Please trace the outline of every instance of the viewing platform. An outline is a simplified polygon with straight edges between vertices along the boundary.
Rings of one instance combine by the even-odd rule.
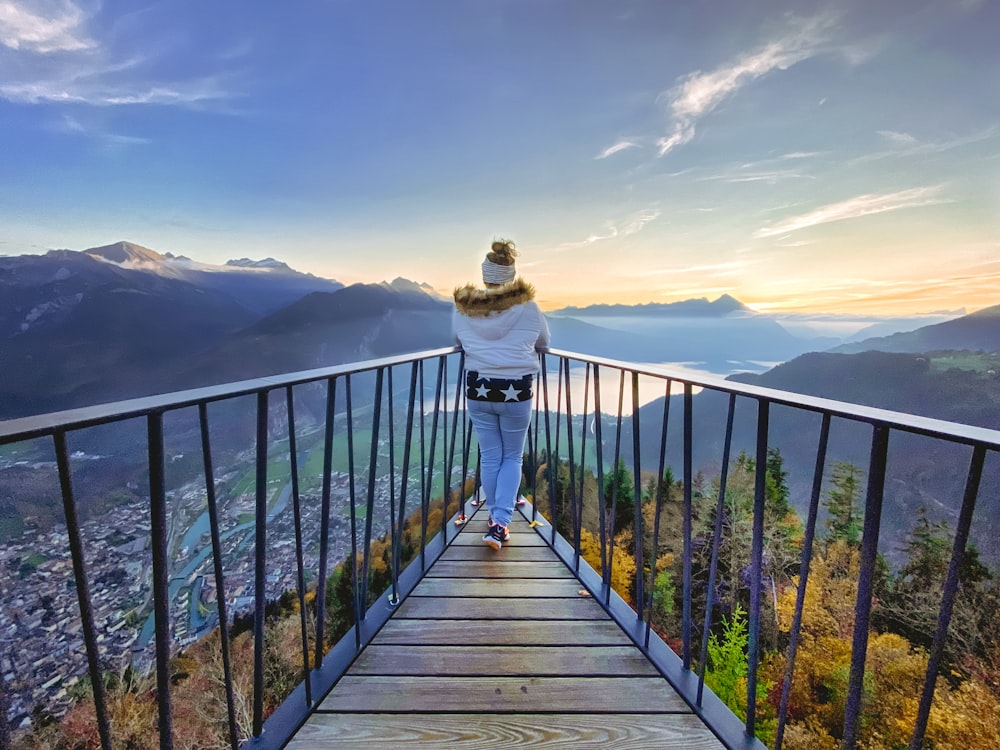
[[[510,541],[498,552],[482,544],[485,511],[474,515],[287,745],[290,750],[362,750],[380,742],[402,748],[596,748],[646,750],[721,750],[725,747],[694,712],[523,516],[515,514]]]
[[[33,750],[66,731],[80,747],[226,747],[235,750],[366,748],[376,743],[405,748],[579,747],[756,750],[871,747],[872,732],[893,732],[893,747],[945,747],[960,716],[946,707],[969,692],[991,707],[996,697],[970,673],[959,686],[947,679],[953,618],[974,637],[962,591],[991,580],[973,545],[991,538],[1000,479],[1000,431],[560,350],[541,351],[533,416],[525,443],[521,510],[501,551],[483,545],[475,436],[464,406],[462,351],[449,347],[0,422],[0,470],[14,472],[42,501],[2,552],[0,743]],[[882,519],[913,521],[915,496],[947,508],[949,523],[923,528],[939,556],[912,641],[878,623],[886,579]],[[882,678],[904,656],[908,673]]]

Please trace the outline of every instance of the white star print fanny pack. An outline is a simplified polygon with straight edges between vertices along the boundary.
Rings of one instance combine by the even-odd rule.
[[[530,400],[533,396],[533,375],[529,374],[516,379],[496,378],[481,377],[477,371],[467,371],[466,376],[466,396],[468,400],[494,402],[518,402]]]

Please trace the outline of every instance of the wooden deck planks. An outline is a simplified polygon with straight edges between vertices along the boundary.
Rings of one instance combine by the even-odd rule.
[[[521,578],[548,579],[557,578],[577,580],[571,571],[560,561],[525,561],[505,560],[478,560],[472,561],[450,560],[439,560],[427,574],[426,579],[439,578],[449,579],[466,578]]]
[[[409,748],[438,748],[447,745],[462,750],[503,746],[541,748],[678,748],[686,750],[721,750],[721,744],[551,551],[540,536],[516,515],[509,544],[498,552],[481,544],[486,525],[481,513],[464,526],[458,536],[286,747],[296,750],[332,748],[370,748],[371,742],[390,742]]]
[[[513,649],[502,637],[501,644],[475,647],[461,646],[422,646],[370,645],[357,659],[351,669],[351,675],[434,675],[495,676],[499,675],[534,676],[655,676],[659,673],[634,646],[528,646],[518,643]]]
[[[628,713],[654,708],[660,712],[687,712],[688,708],[664,680],[658,677],[609,677],[579,678],[567,677],[361,676],[348,673],[321,704],[319,711],[394,711],[407,713],[448,712],[452,711],[503,713],[533,712]]]
[[[493,750],[497,748],[548,748],[597,750],[720,750],[722,746],[692,714],[631,714],[627,715],[533,714],[474,715],[460,714],[402,715],[401,714],[317,714],[301,731],[289,747],[295,750],[368,750],[380,744],[417,750],[437,750],[454,747],[464,750]]]
[[[597,620],[546,622],[531,620],[510,620],[502,622],[499,630],[504,643],[526,646],[546,646],[572,644],[582,646],[631,645],[631,641],[613,621]],[[496,644],[499,629],[493,620],[453,620],[439,619],[421,620],[393,618],[380,631],[377,641],[383,645],[448,645],[461,644],[465,647]]]

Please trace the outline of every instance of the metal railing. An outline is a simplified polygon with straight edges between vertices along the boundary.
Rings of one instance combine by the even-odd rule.
[[[937,472],[951,474],[964,455],[969,467],[961,476],[962,491],[951,498],[958,517],[916,717],[909,740],[911,750],[922,748],[980,488],[989,457],[993,488],[1000,477],[1000,431],[976,427],[737,383],[719,378],[678,375],[665,368],[642,366],[551,349],[543,359],[541,413],[545,426],[536,429],[534,448],[566,459],[569,522],[554,518],[551,543],[585,583],[589,582],[606,607],[729,748],[751,746],[758,727],[758,688],[765,593],[765,506],[768,493],[768,464],[775,441],[775,412],[780,412],[786,448],[803,458],[814,445],[797,579],[786,582],[795,589],[794,613],[789,631],[772,747],[782,748],[802,629],[805,597],[817,536],[820,499],[831,451],[831,429],[840,429],[839,457],[859,461],[868,479],[863,499],[863,520],[850,667],[840,743],[845,750],[855,749],[865,709],[866,657],[874,602],[873,579],[880,557],[879,539],[888,474],[890,437],[901,442],[901,454],[913,447],[910,441],[927,439],[955,450],[938,454]],[[744,582],[749,603],[744,732],[733,729],[733,717],[705,687],[708,650],[719,600],[716,579],[726,514],[727,482],[734,450],[741,445],[754,470],[751,546]],[[678,655],[650,639],[661,516],[669,491],[664,485],[668,453],[682,466],[681,537],[681,612]],[[718,474],[714,511],[702,613],[695,613],[693,567],[695,467],[709,468],[714,464]],[[628,605],[612,587],[618,476],[607,477],[608,470],[628,458],[632,472],[632,561],[635,571]],[[599,501],[600,570],[596,574],[580,561],[582,520],[586,514],[584,480],[588,465],[595,478]],[[645,529],[639,476],[655,471],[653,529]],[[654,404],[641,407],[651,386],[662,395]],[[674,401],[683,409],[680,426],[670,419]],[[556,487],[555,462],[549,461],[548,489]],[[618,408],[605,409],[601,396],[615,398]],[[554,528],[562,526],[572,541],[558,540]],[[601,433],[613,429],[613,443]],[[558,504],[550,499],[549,508],[558,512]],[[700,620],[701,638],[693,636]],[[583,399],[579,412],[573,398]],[[588,436],[593,444],[588,456]]]
[[[100,747],[112,747],[107,688],[110,666],[102,654],[102,632],[94,610],[93,572],[76,489],[73,444],[86,431],[143,419],[148,485],[150,572],[159,744],[173,748],[172,660],[178,652],[172,582],[177,572],[176,490],[168,482],[176,442],[199,453],[207,529],[219,624],[233,624],[236,599],[226,592],[233,528],[253,538],[252,593],[253,672],[248,715],[240,718],[229,626],[219,630],[229,746],[279,747],[294,732],[457,533],[453,514],[462,514],[475,468],[473,433],[463,411],[461,351],[450,348],[0,423],[0,446],[52,441]],[[757,705],[766,569],[764,545],[767,466],[776,414],[815,421],[815,440],[793,620],[790,628],[774,746],[782,745],[832,429],[869,433],[865,470],[868,476],[848,694],[844,711],[843,747],[853,749],[863,711],[865,664],[891,435],[921,436],[970,453],[958,525],[910,747],[921,748],[984,467],[1000,448],[1000,432],[821,399],[560,351],[542,353],[535,416],[526,447],[526,488],[533,513],[547,512],[551,524],[542,535],[728,748],[759,747]],[[749,601],[745,717],[740,721],[705,685],[709,641],[717,622],[717,579],[730,463],[738,447],[746,446],[755,466],[750,549],[744,596]],[[294,532],[294,590],[299,620],[300,682],[270,714],[265,659],[269,603],[281,594],[268,589],[269,568],[276,553],[268,531],[290,505]],[[668,633],[678,652],[670,649],[653,629],[655,579],[659,566],[662,515],[671,502],[667,468],[681,465],[680,633]],[[252,496],[252,508],[226,530],[222,512],[236,502],[238,491],[212,449],[233,436],[212,434],[212,410],[230,432],[252,399],[252,479],[236,485]],[[714,466],[719,472],[706,582],[694,581],[696,472]],[[622,560],[619,509],[620,471],[631,463],[631,579],[628,592],[615,591],[614,581]],[[329,581],[345,581],[346,602],[328,602]],[[597,538],[598,558],[592,567],[585,560],[584,537]],[[319,470],[320,486],[304,490],[301,483],[308,467]],[[330,633],[330,612],[339,605],[343,635]],[[344,544],[342,563],[330,544],[336,537]],[[652,488],[645,498],[639,480],[652,475]],[[652,507],[652,529],[642,509]],[[683,409],[679,425],[670,410]]]
[[[226,741],[234,750],[247,742],[264,747],[280,746],[445,547],[450,508],[462,505],[451,497],[457,458],[462,478],[468,474],[470,432],[465,419],[459,420],[460,391],[451,386],[461,369],[461,353],[453,347],[416,354],[224,385],[35,417],[0,422],[0,446],[50,441],[58,478],[100,747],[112,748],[107,683],[117,670],[102,654],[102,634],[95,616],[94,575],[74,484],[72,439],[90,430],[144,420],[148,488],[155,688],[160,747],[173,748],[172,661],[179,651],[171,609],[177,610],[171,584],[178,572],[172,553],[177,551],[180,534],[167,510],[174,489],[167,486],[168,439],[200,452],[212,571],[216,596],[220,643],[226,710]],[[210,409],[219,410],[225,430],[233,429],[233,413],[244,410],[253,401],[252,480],[242,486],[253,493],[252,513],[238,525],[253,541],[251,614],[253,638],[253,671],[248,722],[238,723],[230,631],[234,618],[227,583],[217,468],[210,425]],[[275,491],[268,473],[279,471],[294,521],[295,593],[300,618],[301,682],[268,717],[265,702],[265,650],[268,604],[282,593],[267,590],[267,580],[274,542],[267,533],[275,518]],[[339,472],[344,478],[347,553],[344,566],[350,577],[350,601],[335,604],[346,611],[350,627],[344,638],[329,635],[327,581],[332,575],[334,476]],[[311,412],[322,436],[309,451],[321,454],[321,487],[309,512],[318,517],[319,535],[308,542],[303,537],[304,504],[300,486],[304,430],[297,428],[296,413]],[[392,538],[388,591],[369,591],[372,543],[381,535]],[[436,485],[441,513],[437,528],[428,528]],[[303,552],[318,545],[315,567],[310,571]],[[164,423],[173,413],[187,417],[171,431]],[[404,533],[416,510],[421,522],[415,533]],[[314,601],[307,602],[308,577],[314,582]],[[404,558],[403,536],[413,543]],[[401,370],[407,379],[397,391]]]

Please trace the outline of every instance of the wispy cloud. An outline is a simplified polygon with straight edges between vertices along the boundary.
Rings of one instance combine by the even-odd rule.
[[[943,153],[997,137],[1000,132],[1000,126],[992,125],[979,131],[943,141],[922,141],[910,134],[884,130],[876,132],[891,142],[892,149],[865,155],[852,160],[850,164],[860,164],[892,157],[904,157]]]
[[[67,1],[51,5],[48,15],[33,11],[29,3],[0,0],[0,44],[15,50],[26,50],[41,53],[85,50],[94,46],[94,42],[89,39],[83,27],[86,17],[82,10],[72,2]]]
[[[630,148],[633,148],[639,145],[629,140],[624,140],[618,142],[611,146],[605,149],[594,158],[599,159],[605,159],[615,154]]]
[[[795,170],[783,170],[757,171],[755,172],[745,171],[734,173],[710,175],[700,179],[706,181],[716,181],[732,183],[763,182],[772,184],[791,179],[815,179],[810,176]]]
[[[64,103],[97,106],[152,105],[203,107],[212,102],[222,102],[236,97],[221,74],[209,74],[183,80],[164,80],[155,73],[156,56],[124,56],[116,52],[112,45],[92,36],[87,27],[92,21],[81,8],[70,0],[60,0],[42,5],[20,0],[0,0],[0,98],[19,104]]]
[[[910,147],[918,144],[917,138],[907,133],[898,132],[889,130],[880,130],[876,132],[885,138],[895,145]]]
[[[626,236],[637,233],[643,229],[647,224],[656,220],[660,217],[661,211],[657,209],[648,209],[637,212],[627,219],[624,224],[623,233]]]
[[[746,85],[775,70],[784,70],[823,51],[826,46],[828,29],[832,22],[831,17],[823,15],[799,22],[793,30],[781,38],[742,56],[729,64],[707,73],[697,71],[688,75],[676,87],[666,94],[673,121],[673,131],[658,141],[660,156],[694,139],[696,123],[716,108],[727,98]]]
[[[65,114],[55,129],[62,132],[81,136],[101,144],[106,147],[113,148],[145,144],[151,142],[146,138],[138,137],[109,132],[96,128],[85,126],[79,119]]]
[[[782,235],[821,224],[872,215],[902,209],[942,203],[947,201],[939,197],[943,187],[939,185],[911,189],[882,194],[868,194],[857,196],[848,200],[823,206],[812,211],[785,219],[770,226],[761,228],[754,233],[755,238],[762,238]]]
[[[591,245],[600,242],[635,234],[643,230],[647,224],[657,220],[662,213],[659,209],[651,208],[638,211],[622,219],[606,221],[600,231],[588,235],[585,239],[563,243],[554,248],[552,252],[562,252]]]

